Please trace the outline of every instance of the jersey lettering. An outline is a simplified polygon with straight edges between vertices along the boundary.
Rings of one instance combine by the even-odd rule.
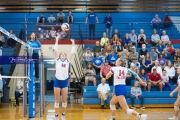
[[[66,64],[61,63],[63,64],[60,66],[66,68]]]
[[[119,70],[119,76],[116,77],[116,79],[126,79],[126,77],[124,71],[125,70]]]

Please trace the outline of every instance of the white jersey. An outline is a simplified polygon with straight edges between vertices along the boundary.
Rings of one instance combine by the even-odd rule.
[[[51,37],[56,37],[56,31],[54,30],[50,30],[50,33]]]
[[[129,69],[128,69],[124,67],[118,66],[119,67],[115,66],[117,67],[112,67],[111,69],[111,73],[115,74],[114,75],[114,86],[119,85],[126,85],[125,79],[126,80],[127,73],[129,73],[135,76],[136,78],[137,74]]]
[[[69,71],[70,63],[68,59],[67,61],[67,59],[63,61],[59,58],[57,59],[56,60],[56,72],[55,77],[59,80],[66,80],[69,76]]]

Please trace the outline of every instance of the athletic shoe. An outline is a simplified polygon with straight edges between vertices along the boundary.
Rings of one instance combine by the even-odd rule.
[[[145,114],[141,114],[140,117],[141,120],[147,120],[147,115]]]
[[[136,109],[136,107],[134,106],[132,106],[131,109]]]
[[[61,120],[66,120],[65,115],[62,115],[61,118]]]
[[[168,120],[178,120],[178,118],[174,116],[172,118],[168,118]]]
[[[113,117],[111,117],[110,120],[115,120],[115,118]]]
[[[55,116],[54,120],[59,120],[58,115],[56,113]]]
[[[104,109],[104,105],[101,105],[101,109]]]
[[[145,109],[145,107],[143,106],[141,106],[141,109]]]

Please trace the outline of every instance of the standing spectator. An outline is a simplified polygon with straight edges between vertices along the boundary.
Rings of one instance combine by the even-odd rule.
[[[96,41],[96,43],[93,49],[94,56],[96,52],[100,53],[102,48],[102,47],[99,42],[100,41]]]
[[[148,83],[148,76],[146,74],[145,69],[142,68],[140,71],[139,76],[143,81],[143,82]],[[144,91],[146,91],[146,86],[144,86]]]
[[[13,39],[9,37],[7,39],[7,44],[9,47],[13,47],[15,45],[16,41]],[[13,35],[15,36],[14,31],[12,30],[8,31]]]
[[[65,15],[62,10],[63,9],[60,9],[58,14],[57,15],[57,22],[60,23],[64,23],[65,21]]]
[[[142,65],[144,66],[146,73],[147,73],[151,72],[152,64],[152,60],[150,54],[147,52],[144,58],[143,60],[142,58]]]
[[[124,48],[121,42],[119,41],[117,41],[116,53],[120,56],[122,53]]]
[[[162,83],[161,75],[158,73],[157,72],[156,68],[154,68],[152,69],[153,73],[149,73],[148,78],[149,76],[148,85],[148,91],[152,90],[151,89],[151,86],[154,86],[159,87],[160,91],[162,91],[162,86],[163,88]]]
[[[104,77],[103,79],[102,77],[101,82],[98,86],[97,88],[98,96],[101,100],[101,108],[104,109],[104,103],[105,101],[107,105],[106,98],[107,100],[108,96],[110,91],[110,89],[109,85],[105,83],[106,79]]]
[[[87,48],[83,55],[83,65],[85,69],[87,64],[87,63],[91,63],[93,58],[93,54],[90,50],[90,48]]]
[[[179,57],[180,59],[180,50],[177,50],[176,54],[174,56],[174,60],[176,63]]]
[[[173,66],[171,61],[169,59],[166,66],[164,69],[165,70],[166,70],[168,76],[170,81],[173,81],[175,85],[177,84],[177,80],[175,74],[175,68]]]
[[[115,29],[113,34],[112,35],[112,39],[116,33],[117,37],[118,35],[118,38],[121,38],[120,33],[119,35],[118,29]]]
[[[168,15],[167,13],[166,16],[164,19],[163,27],[164,29],[167,28],[171,28],[172,24],[172,22],[169,16]]]
[[[166,48],[163,50],[163,55],[166,60],[171,60],[171,56],[168,52]]]
[[[87,65],[85,69],[84,68],[85,82],[86,87],[88,85],[88,81],[94,82],[93,83],[95,87],[96,85],[96,78],[94,77],[96,74],[96,73],[91,63],[87,63]]]
[[[41,12],[41,16],[39,17],[37,17],[37,23],[45,23],[46,19],[43,12],[42,14]]]
[[[100,69],[103,63],[103,60],[100,56],[99,58],[99,53],[97,52],[95,56],[97,56],[93,58],[93,66],[97,74],[98,73],[100,72]]]
[[[93,39],[94,41],[95,39],[95,24],[98,23],[98,18],[94,12],[93,8],[92,10],[91,8],[91,12],[86,18],[86,23],[90,22],[89,23],[89,38],[91,41],[92,37],[92,36],[91,36],[93,32]]]
[[[107,54],[110,54],[112,52],[113,48],[110,41],[108,41],[106,46],[104,48]]]
[[[104,48],[107,43],[109,40],[106,36],[106,32],[104,32],[103,35],[102,39],[101,37],[100,45]]]
[[[174,64],[174,67],[177,71],[178,67],[180,67],[180,58],[177,58],[177,60]]]
[[[151,37],[152,46],[156,46],[160,40],[160,36],[158,35],[156,29],[154,29],[154,33]]]
[[[165,59],[163,54],[160,54],[159,57],[158,62],[159,60],[159,65],[160,65],[163,70],[166,65],[167,59]]]
[[[142,46],[140,45],[145,44],[146,44],[146,35],[144,34],[144,30],[142,29],[141,28],[140,33],[138,36],[138,42],[140,49]]]
[[[115,66],[116,60],[118,59],[118,55],[116,54],[114,50],[112,50],[112,53],[107,56],[107,60],[109,61],[110,66]]]
[[[51,12],[50,15],[47,20],[48,22],[52,24],[53,23],[57,20],[56,19]]]
[[[153,62],[156,60],[158,60],[158,55],[155,51],[155,47],[151,47],[151,50],[150,55]]]
[[[135,82],[134,85],[135,86],[131,88],[131,93],[130,98],[132,106],[131,109],[135,109],[136,108],[134,104],[134,99],[140,99],[141,110],[142,109],[146,108],[144,106],[144,97],[142,96],[142,92],[140,87],[139,86],[139,82]]]
[[[162,69],[159,65],[159,61],[157,59],[154,63],[154,67],[152,67],[151,72],[152,74],[155,67],[157,72],[157,73],[161,75],[159,76],[162,76]]]
[[[71,10],[70,9],[67,17],[67,21],[69,24],[74,23],[74,20],[73,15]]]
[[[142,44],[142,47],[139,52],[139,56],[140,60],[143,60],[147,53],[148,52],[146,48],[146,44]]]
[[[132,63],[133,58],[138,58],[138,53],[136,51],[135,46],[132,47],[132,52],[130,53],[128,57],[130,63],[131,61]]]
[[[129,41],[131,41],[130,37],[129,39],[129,34],[127,33],[126,32],[125,37],[123,42],[124,44],[124,48],[126,49],[128,45]]]
[[[158,54],[162,54],[163,51],[165,47],[162,42],[161,39],[158,43],[158,45],[156,47],[156,51]]]
[[[2,32],[0,32],[0,48],[2,48],[2,46],[5,41],[4,36],[3,37]]]
[[[164,30],[163,29],[161,39],[163,43],[164,46],[168,43],[169,39],[168,35],[166,35],[166,31]]]
[[[130,38],[132,42],[132,44],[136,46],[137,49],[137,35],[135,34],[135,30],[132,30],[130,34],[129,35]]]
[[[171,89],[169,82],[169,78],[166,72],[166,70],[163,70],[162,78],[163,88],[164,91],[167,86],[168,88],[169,92]]]
[[[113,21],[112,18],[109,13],[107,14],[106,15],[106,16],[104,20],[106,32],[107,33],[107,37],[111,37],[112,35],[112,25]]]
[[[151,21],[153,28],[158,28],[158,30],[161,26],[161,20],[158,16],[158,13],[157,15],[156,13],[155,18],[154,17],[152,21]]]

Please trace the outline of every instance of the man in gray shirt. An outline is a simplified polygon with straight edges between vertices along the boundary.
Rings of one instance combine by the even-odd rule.
[[[150,55],[153,62],[153,64],[155,60],[158,60],[158,55],[155,51],[155,47],[151,47],[151,50]]]
[[[130,38],[132,42],[132,44],[136,46],[137,49],[137,35],[135,34],[135,30],[132,30],[130,34],[129,35]]]
[[[156,29],[154,29],[154,33],[151,37],[152,46],[156,46],[160,40],[160,36],[158,35]]]

